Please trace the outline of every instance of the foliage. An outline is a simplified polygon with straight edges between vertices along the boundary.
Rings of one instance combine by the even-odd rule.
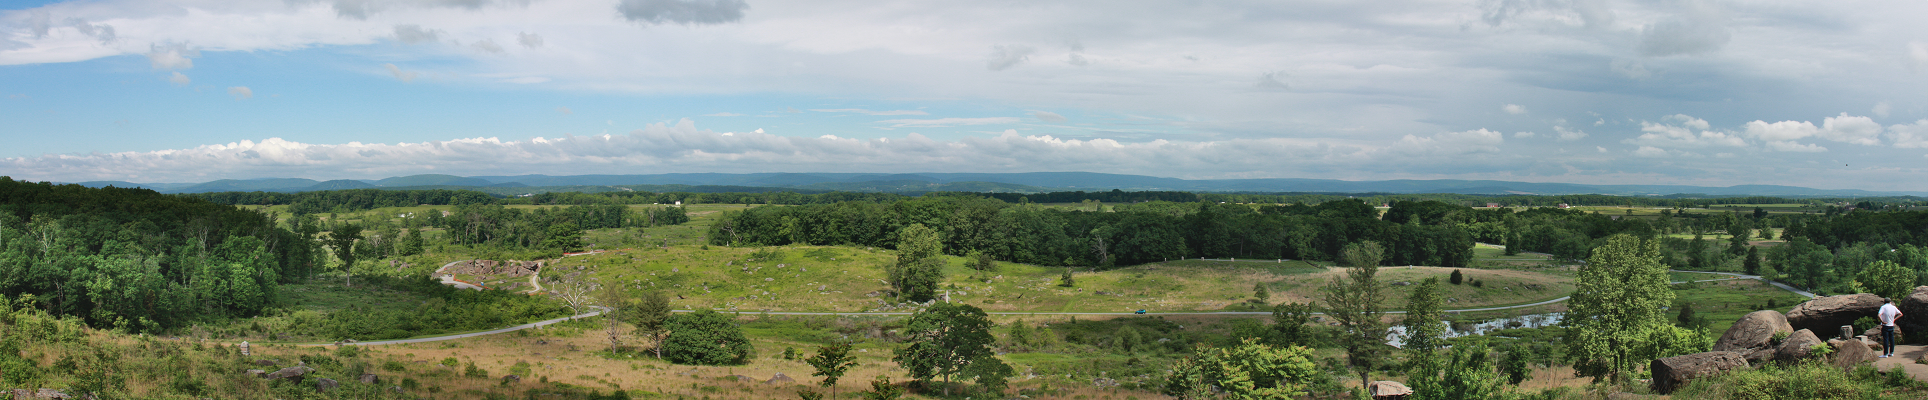
[[[1449,283],[1454,285],[1458,285],[1462,284],[1464,277],[1460,270],[1456,269],[1451,272],[1449,276]]]
[[[1813,399],[1819,400],[1902,399],[1918,398],[1923,384],[1904,373],[1883,373],[1868,365],[1857,367],[1846,373],[1823,362],[1811,361],[1791,365],[1767,364],[1757,369],[1738,369],[1725,374],[1693,380],[1673,393],[1674,398],[1725,400]]]
[[[1253,295],[1253,299],[1262,304],[1270,304],[1271,294],[1265,285],[1265,283],[1255,283],[1253,287],[1254,294]]]
[[[892,384],[888,376],[880,375],[869,382],[871,389],[860,393],[861,397],[867,400],[895,400],[903,397],[905,390]]]
[[[1321,379],[1329,379],[1317,368],[1311,349],[1301,346],[1274,347],[1253,339],[1247,339],[1238,345],[1227,348],[1199,348],[1189,357],[1174,364],[1162,390],[1168,395],[1191,399],[1223,397],[1233,399],[1289,399],[1307,394],[1308,388]]]
[[[708,310],[700,310],[693,313],[676,314],[667,320],[666,328],[669,332],[662,345],[664,357],[674,363],[704,365],[740,365],[748,362],[754,355],[754,349],[743,334],[740,327],[728,316]]]
[[[1308,325],[1311,321],[1311,316],[1315,311],[1312,303],[1302,303],[1286,302],[1274,306],[1272,313],[1273,325],[1269,343],[1275,346],[1300,346],[1313,347],[1315,339],[1312,326]]]
[[[1624,235],[1607,238],[1606,243],[1594,250],[1587,263],[1579,268],[1575,278],[1578,288],[1569,301],[1570,308],[1561,324],[1570,328],[1565,341],[1568,353],[1575,358],[1576,373],[1600,379],[1604,377],[1619,382],[1629,378],[1634,368],[1644,362],[1640,349],[1650,348],[1654,332],[1668,326],[1664,311],[1675,296],[1669,286],[1666,268],[1658,260],[1658,246],[1655,242]]]
[[[1441,347],[1446,326],[1443,317],[1443,300],[1438,291],[1439,285],[1437,278],[1428,278],[1423,281],[1411,292],[1402,324],[1406,333],[1403,348],[1415,354],[1430,356],[1433,351]]]
[[[1454,346],[1444,363],[1428,362],[1425,367],[1416,368],[1410,382],[1414,393],[1411,398],[1417,400],[1491,399],[1502,397],[1508,379],[1495,367],[1485,346],[1479,345]]]
[[[943,281],[946,262],[942,257],[943,244],[936,232],[920,224],[912,224],[899,232],[899,253],[896,263],[886,272],[893,287],[903,298],[912,302],[925,302],[936,298],[937,285]]]
[[[1888,299],[1899,299],[1907,296],[1915,286],[1916,272],[1892,261],[1881,260],[1876,261],[1861,269],[1859,279],[1860,283],[1872,293]]]
[[[1343,277],[1335,277],[1321,289],[1327,315],[1337,322],[1342,331],[1339,341],[1346,351],[1348,364],[1361,378],[1362,387],[1370,381],[1367,377],[1387,351],[1384,341],[1387,329],[1381,319],[1384,297],[1384,285],[1376,280],[1378,269],[1376,255],[1380,254],[1379,246],[1371,241],[1346,246],[1345,259],[1356,267],[1349,268]]]
[[[947,393],[952,379],[967,371],[997,373],[1002,371],[977,364],[1002,364],[991,351],[996,339],[989,332],[993,326],[985,312],[977,307],[966,304],[940,302],[911,316],[904,329],[907,345],[896,350],[892,359],[908,370],[912,378],[922,381],[940,377],[944,379]],[[979,382],[984,383],[987,375],[978,375]]]
[[[815,355],[804,360],[815,369],[811,376],[820,376],[824,377],[819,386],[830,388],[832,392],[832,398],[836,398],[835,393],[838,380],[851,368],[857,365],[855,356],[851,355],[852,345],[847,342],[840,341],[832,344],[819,347]]]

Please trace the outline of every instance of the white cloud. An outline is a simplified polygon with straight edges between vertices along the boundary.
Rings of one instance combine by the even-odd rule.
[[[491,39],[484,39],[475,42],[470,46],[479,51],[496,54],[502,54],[505,50]]]
[[[1928,148],[1928,119],[1921,119],[1912,124],[1898,124],[1889,126],[1886,135],[1896,148]]]
[[[1033,117],[1045,122],[1057,123],[1068,122],[1067,118],[1059,114],[1047,111],[1033,111],[1032,114]]]
[[[438,40],[442,32],[440,30],[428,29],[423,29],[421,26],[413,24],[395,25],[393,29],[395,39],[406,44],[413,44],[434,42]]]
[[[1509,114],[1519,115],[1527,113],[1527,109],[1523,106],[1515,104],[1506,104],[1501,107],[1501,110]]]
[[[191,83],[192,80],[187,76],[178,72],[172,72],[170,77],[166,80],[178,86],[185,86]]]
[[[538,48],[544,46],[544,39],[538,34],[526,32],[522,32],[518,34],[518,43],[527,48]]]
[[[1514,135],[1515,138],[1531,138],[1537,135],[1535,132],[1525,131],[1517,132]]]
[[[547,82],[552,79],[545,77],[538,77],[532,76],[530,77],[520,77],[502,80],[502,82],[508,83],[525,84],[534,84]]]
[[[740,21],[749,7],[747,3],[741,0],[622,0],[617,7],[618,12],[629,21],[655,24],[674,23],[688,25],[713,25]]]
[[[152,45],[150,51],[146,54],[153,69],[168,70],[176,70],[189,69],[193,67],[192,59],[201,56],[198,50],[190,49],[184,44],[169,44],[165,45]]]
[[[390,63],[388,64],[384,64],[384,66],[396,79],[406,83],[411,82],[418,77],[418,73],[414,71],[407,71],[403,70],[394,64]]]
[[[1007,117],[989,117],[985,118],[949,118],[927,119],[898,119],[878,121],[878,123],[889,124],[893,127],[944,127],[970,125],[1013,124],[1021,122],[1019,118]]]
[[[1666,150],[1651,146],[1641,146],[1632,153],[1637,157],[1650,158],[1657,158],[1669,156],[1669,152]]]
[[[715,117],[736,117],[745,116],[745,114],[741,114],[728,112],[718,112],[720,113],[705,114],[700,116]]]
[[[1580,129],[1570,129],[1563,126],[1555,126],[1555,130],[1558,135],[1558,141],[1574,141],[1585,138],[1589,135]]]
[[[1917,72],[1928,71],[1928,43],[1916,41],[1908,43],[1908,56],[1909,66]]]
[[[1646,25],[1641,29],[1638,48],[1641,55],[1658,57],[1664,56],[1702,54],[1719,50],[1732,40],[1732,34],[1727,26],[1728,18],[1712,1],[1684,1],[1685,10],[1677,15]]]
[[[1881,125],[1864,116],[1850,116],[1844,112],[1838,116],[1826,118],[1821,130],[1817,136],[1829,140],[1854,144],[1867,145],[1880,145],[1879,137],[1883,130]]]
[[[1891,111],[1891,104],[1885,101],[1876,103],[1872,108],[1871,111],[1876,116],[1885,118],[1888,117]]]
[[[992,71],[1000,71],[1008,69],[1022,62],[1027,60],[1030,55],[1036,51],[1034,47],[1022,45],[997,45],[993,47],[993,51],[986,61],[986,68]]]
[[[1821,130],[1808,121],[1784,121],[1772,123],[1768,123],[1758,120],[1745,124],[1744,131],[1747,136],[1766,141],[1786,141],[1804,138],[1816,135]]]
[[[1641,122],[1643,134],[1635,138],[1624,140],[1623,143],[1650,147],[1674,149],[1685,148],[1728,147],[1739,147],[1746,146],[1746,141],[1737,134],[1713,130],[1709,130],[1710,126],[1705,120],[1681,114],[1675,114],[1662,118],[1663,123]]]
[[[104,24],[91,24],[84,19],[78,18],[70,18],[66,21],[81,34],[98,40],[102,44],[112,44],[117,38],[116,29],[112,26]]]
[[[818,112],[837,113],[853,113],[880,116],[913,115],[928,115],[928,113],[920,110],[882,110],[884,111],[850,108],[848,109],[811,109],[810,111]]]
[[[1497,153],[1504,139],[1500,132],[1483,129],[1438,134],[1431,137],[1420,137],[1413,135],[1406,135],[1396,142],[1392,147],[1395,152],[1409,156],[1432,155],[1459,155],[1479,153]]]
[[[231,87],[227,89],[227,93],[239,100],[249,99],[253,97],[253,92],[250,88],[243,86],[239,86],[235,87]]]
[[[1818,145],[1812,144],[1804,144],[1791,141],[1770,141],[1765,143],[1765,148],[1770,151],[1785,152],[1825,152],[1827,149]]]

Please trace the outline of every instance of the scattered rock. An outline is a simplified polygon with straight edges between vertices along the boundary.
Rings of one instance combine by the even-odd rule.
[[[61,399],[73,399],[74,397],[61,392],[55,389],[47,388],[41,388],[36,390],[30,389],[14,389],[10,391],[11,399],[22,400]]]
[[[1800,304],[1786,314],[1787,320],[1793,329],[1805,329],[1815,332],[1832,332],[1844,325],[1851,325],[1855,319],[1875,315],[1884,300],[1878,295],[1862,293],[1858,294],[1819,297]]]
[[[1758,349],[1768,347],[1773,335],[1777,332],[1789,332],[1793,331],[1786,317],[1779,312],[1771,310],[1762,310],[1747,314],[1735,322],[1716,342],[1711,349],[1715,351],[1732,351],[1739,352],[1751,349]]]
[[[773,377],[763,383],[768,384],[787,384],[796,382],[794,379],[789,377],[784,374],[780,373],[776,373]]]
[[[380,381],[379,376],[374,374],[362,374],[358,379],[361,383],[373,385],[378,385]]]
[[[1711,351],[1707,352],[1657,359],[1651,362],[1650,369],[1653,378],[1651,385],[1654,391],[1664,394],[1668,394],[1692,380],[1717,375],[1734,368],[1749,365],[1743,354],[1731,351]]]
[[[334,380],[326,378],[319,378],[316,384],[317,390],[321,392],[328,392],[339,388],[340,384]]]
[[[253,376],[258,377],[264,377],[268,373],[264,370],[258,369],[249,369],[244,372],[244,374]]]
[[[1809,358],[1812,346],[1824,343],[1808,329],[1802,329],[1795,332],[1783,341],[1775,351],[1773,359],[1778,362],[1791,363]]]
[[[1859,340],[1831,340],[1827,343],[1834,348],[1831,364],[1844,369],[1849,369],[1861,363],[1875,360],[1878,354]]]
[[[304,366],[296,366],[281,369],[261,377],[271,380],[280,380],[284,379],[299,382],[308,373],[315,370]]]
[[[1367,389],[1369,394],[1376,400],[1392,400],[1403,399],[1413,394],[1413,390],[1400,382],[1392,381],[1374,381],[1369,384]]]

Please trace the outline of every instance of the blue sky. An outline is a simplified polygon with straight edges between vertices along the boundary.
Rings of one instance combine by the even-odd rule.
[[[1883,190],[1928,190],[1928,28],[1917,22],[1928,4],[1901,1],[1827,2],[1665,0],[1269,1],[1194,3],[1151,1],[994,2],[679,0],[98,0],[0,3],[0,174],[29,180],[171,182],[260,177],[371,178],[427,173],[482,175],[702,172],[990,172],[1091,171],[1189,178],[1492,179],[1544,182],[1713,185],[1768,184]]]

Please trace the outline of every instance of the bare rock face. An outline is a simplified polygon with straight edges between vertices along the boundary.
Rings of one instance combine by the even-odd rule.
[[[1861,294],[1819,297],[1800,304],[1786,314],[1786,318],[1793,329],[1804,329],[1816,332],[1834,332],[1844,325],[1851,325],[1854,320],[1864,317],[1873,317],[1883,303],[1882,297],[1872,294]]]
[[[1731,369],[1748,365],[1748,362],[1741,353],[1729,351],[1711,351],[1707,352],[1656,359],[1649,365],[1652,372],[1652,388],[1657,392],[1664,394],[1670,393],[1693,379],[1715,376]]]
[[[787,384],[797,382],[793,379],[784,374],[780,373],[776,373],[773,377],[763,383],[768,384]]]
[[[1928,286],[1917,286],[1910,295],[1897,300],[1897,306],[1905,315],[1897,321],[1897,342],[1901,341],[1900,337],[1902,331],[1917,331],[1928,332]]]
[[[1809,358],[1812,346],[1824,343],[1808,329],[1797,330],[1782,342],[1775,352],[1773,360],[1778,362],[1791,363]]]
[[[1827,343],[1835,349],[1830,363],[1845,370],[1864,362],[1870,362],[1876,359],[1878,354],[1859,340],[1831,340]]]
[[[1787,318],[1779,312],[1771,310],[1762,310],[1747,314],[1735,322],[1716,342],[1711,349],[1715,351],[1726,351],[1743,352],[1747,350],[1765,348],[1770,346],[1772,337],[1776,332],[1790,332],[1794,330],[1790,325]]]

